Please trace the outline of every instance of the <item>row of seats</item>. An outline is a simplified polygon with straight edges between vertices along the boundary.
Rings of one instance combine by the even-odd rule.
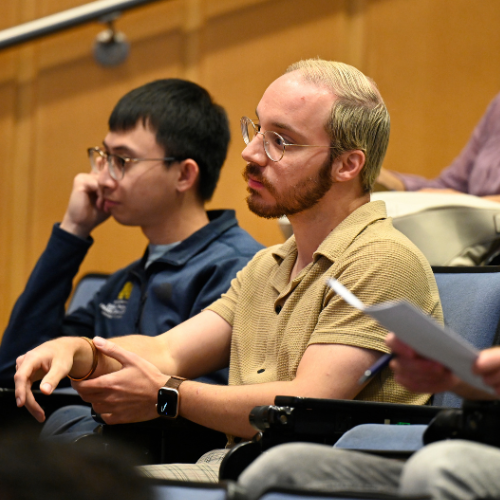
[[[488,347],[498,342],[500,315],[500,267],[493,266],[467,268],[457,267],[433,268],[442,301],[445,323],[479,349]],[[422,434],[425,429],[425,425],[405,426],[396,426],[368,423],[367,425],[355,427],[349,430],[334,444],[338,447],[374,452],[393,450],[412,451],[422,446]],[[155,482],[154,487],[158,498],[163,498],[189,500],[202,495],[210,500],[220,500],[234,498],[239,494],[233,483],[229,480],[216,486],[167,482]],[[76,290],[70,307],[85,304],[88,299],[102,283],[105,276],[92,275],[82,280]],[[433,405],[440,407],[459,407],[462,401],[453,394],[444,393],[434,396]],[[303,492],[280,492],[272,492],[265,500],[283,500],[303,494]],[[226,470],[233,470],[231,474],[222,475],[222,479],[236,479],[237,475],[234,470],[241,470],[246,464],[237,464],[237,468],[231,466],[231,455],[226,460]],[[169,442],[169,422],[161,421],[161,428],[154,431],[165,443]],[[259,440],[255,445],[259,453],[263,450]],[[167,461],[175,461],[175,454]],[[125,435],[127,435],[127,426],[123,426]],[[382,403],[372,403],[376,405],[385,405]],[[326,415],[320,415],[323,420]],[[254,457],[255,453],[247,456]]]

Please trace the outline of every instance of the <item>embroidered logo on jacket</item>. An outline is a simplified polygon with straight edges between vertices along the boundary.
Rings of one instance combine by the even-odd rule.
[[[127,302],[131,295],[133,287],[133,283],[129,281],[125,283],[122,289],[119,293],[117,298],[112,302],[105,304],[101,303],[99,306],[103,315],[104,316],[110,319],[118,319],[122,318],[126,311]]]
[[[132,291],[133,287],[133,283],[129,281],[124,284],[124,285],[122,289],[118,295],[118,299],[124,300],[128,300],[130,298]]]

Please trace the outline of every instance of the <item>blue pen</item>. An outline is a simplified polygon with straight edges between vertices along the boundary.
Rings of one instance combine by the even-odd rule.
[[[379,372],[388,365],[390,361],[394,358],[394,354],[388,353],[379,358],[370,368],[368,368],[360,378],[357,384],[363,384]]]

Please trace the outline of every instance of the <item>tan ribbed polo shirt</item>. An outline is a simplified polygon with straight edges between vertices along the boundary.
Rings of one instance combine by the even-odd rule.
[[[389,352],[383,341],[388,332],[371,318],[348,304],[325,284],[327,277],[334,277],[368,305],[404,298],[442,322],[442,314],[437,287],[431,268],[421,252],[401,233],[395,229],[386,214],[384,202],[376,201],[364,205],[355,211],[330,233],[314,254],[313,261],[290,283],[289,278],[298,253],[294,235],[282,245],[261,250],[234,279],[228,292],[208,308],[221,316],[233,326],[230,363],[229,385],[255,384],[276,381],[289,381],[294,379],[300,361],[307,347],[312,344],[342,344]],[[401,403],[424,404],[429,396],[413,394],[394,382],[392,373],[387,367],[358,394],[357,399]]]

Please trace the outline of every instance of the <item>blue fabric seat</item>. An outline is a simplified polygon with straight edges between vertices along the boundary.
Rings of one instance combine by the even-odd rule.
[[[107,279],[109,275],[101,273],[88,273],[81,278],[77,284],[74,291],[66,312],[68,315],[80,307],[86,306],[103,285]]]
[[[436,267],[434,270],[443,308],[445,324],[480,350],[484,349],[498,343],[497,339],[500,320],[500,269],[496,266],[485,266],[487,267],[456,268]],[[451,393],[443,393],[434,395],[433,404],[437,406],[460,407],[462,399]]]

